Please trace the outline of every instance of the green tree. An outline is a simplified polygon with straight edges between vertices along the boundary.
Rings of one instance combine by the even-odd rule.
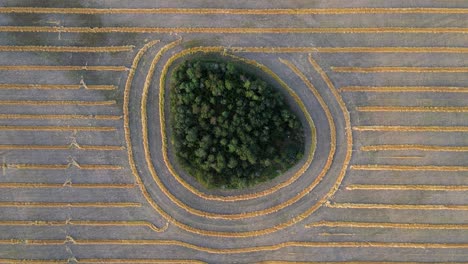
[[[238,67],[234,61],[225,62],[200,59],[184,61],[174,70],[171,77],[170,110],[170,118],[173,131],[173,142],[178,161],[190,174],[207,187],[243,188],[266,180],[275,176],[277,171],[284,171],[302,157],[304,140],[301,123],[284,102],[282,96],[263,80],[247,72],[243,66]]]

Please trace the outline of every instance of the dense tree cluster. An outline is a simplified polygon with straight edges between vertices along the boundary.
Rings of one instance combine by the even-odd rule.
[[[275,91],[264,81],[242,70],[239,64],[217,60],[199,59],[182,62],[174,71],[171,77],[171,124],[173,135],[172,139],[179,162],[186,171],[207,187],[243,188],[271,178],[295,164],[303,155],[304,138],[302,125],[286,104],[282,95]]]

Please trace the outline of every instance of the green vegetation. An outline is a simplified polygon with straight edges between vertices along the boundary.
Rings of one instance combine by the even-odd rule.
[[[208,188],[219,187],[240,189],[273,178],[293,165],[302,157],[304,150],[304,135],[302,125],[294,113],[290,111],[282,96],[263,80],[245,71],[246,65],[231,61],[212,60],[200,58],[183,62],[175,69],[171,77],[171,117],[172,139],[178,161],[185,170]]]

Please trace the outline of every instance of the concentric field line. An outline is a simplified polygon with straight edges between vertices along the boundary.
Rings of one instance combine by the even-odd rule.
[[[15,182],[0,182],[0,188],[20,189],[31,188],[38,188],[52,189],[56,188],[58,189],[65,188],[88,189],[124,189],[133,188],[137,187],[136,184],[130,184],[108,183],[73,183],[69,182],[63,183],[39,183],[33,182],[35,183]]]
[[[166,166],[177,181],[188,190],[202,199],[210,200],[214,200],[226,202],[232,202],[258,198],[271,194],[276,191],[289,185],[298,179],[306,170],[310,165],[313,159],[316,133],[312,120],[305,107],[295,92],[274,73],[268,68],[258,63],[231,55],[230,56],[245,63],[258,67],[271,76],[284,88],[297,103],[303,112],[305,116],[312,133],[311,137],[312,141],[311,151],[308,152],[305,164],[286,181],[264,191],[258,192],[252,194],[229,196],[220,196],[208,195],[194,188],[182,179],[174,169],[171,164],[167,154],[167,141],[165,129],[164,104],[164,90],[160,89],[159,101],[160,111],[160,123],[162,139],[162,150],[164,161]],[[221,52],[223,47],[210,47],[208,48],[195,48],[188,50],[189,54],[192,52]],[[142,118],[143,130],[146,131],[146,103],[142,102],[142,107]],[[167,70],[171,62],[166,64],[162,72],[161,77],[165,76]],[[313,94],[318,97],[322,107],[327,107],[317,92]],[[151,168],[151,160],[148,155],[149,151],[146,151],[146,158],[148,166]],[[145,147],[148,148],[147,143],[147,132],[143,132]],[[172,61],[187,53],[181,53],[171,58]],[[160,78],[160,87],[164,87],[165,78]],[[152,173],[156,182],[162,184],[155,173]],[[146,100],[146,93],[143,93],[142,100]],[[333,123],[331,114],[326,116]],[[241,214],[245,217],[253,214],[247,213]],[[280,207],[273,207],[278,211]],[[181,203],[177,203],[181,206],[186,207]],[[313,86],[308,88],[316,90]],[[331,125],[332,131],[335,127]]]
[[[423,165],[396,165],[374,164],[367,164],[359,165],[355,164],[350,166],[351,171],[352,170],[377,171],[434,171],[457,172],[461,172],[468,171],[468,166],[445,166]]]
[[[274,261],[263,261],[255,263],[257,264],[467,264],[464,262],[431,262],[409,261],[411,262],[403,261],[369,261],[367,260],[361,261],[309,261],[300,262],[294,261],[276,261],[272,260]]]
[[[0,132],[1,130],[12,131],[55,131],[59,132],[76,131],[85,131],[106,132],[110,132],[118,130],[114,127],[110,127],[102,126],[99,127],[95,126],[0,126]]]
[[[141,203],[129,202],[25,202],[15,201],[11,202],[5,201],[0,201],[0,207],[16,207],[21,208],[19,207],[32,208],[52,208],[83,207],[107,208],[117,207],[141,207]]]
[[[32,264],[43,264],[56,263],[67,264],[69,263],[68,259],[16,259],[4,258],[0,258],[0,262],[2,263],[15,264],[23,264],[27,263]]]
[[[125,52],[129,52],[133,50],[134,46],[100,46],[96,47],[76,46],[38,46],[28,45],[20,46],[13,45],[9,46],[0,46],[0,52],[58,52],[81,53],[106,53]]]
[[[468,126],[354,126],[352,130],[359,131],[384,131],[405,132],[468,132]]]
[[[430,249],[468,249],[468,244],[464,243],[429,243],[407,242],[379,242],[373,241],[357,242],[353,241],[343,242],[317,242],[295,241],[285,242],[272,245],[238,248],[211,248],[200,246],[177,240],[121,240],[99,239],[89,240],[91,239],[79,239],[68,236],[66,240],[52,239],[48,240],[30,239],[16,239],[0,240],[0,245],[16,245],[20,244],[30,246],[44,246],[69,244],[80,245],[119,245],[123,246],[127,245],[136,246],[150,245],[159,246],[175,246],[213,254],[237,254],[272,251],[278,250],[289,247],[318,248],[398,248],[421,249],[425,250]]]
[[[352,144],[351,128],[349,114],[344,103],[335,87],[331,83],[326,75],[320,67],[315,65],[315,63],[311,57],[310,60],[314,68],[318,67],[327,84],[331,84],[329,87],[333,94],[337,99],[341,109],[344,111],[344,116],[346,124],[347,136],[347,149],[344,165],[338,178],[338,181],[328,193],[327,195],[320,200],[318,204],[310,208],[305,212],[291,219],[290,221],[268,229],[242,232],[222,232],[198,229],[182,223],[178,221],[164,211],[151,197],[143,184],[136,168],[136,165],[134,161],[129,126],[129,93],[135,70],[144,52],[154,45],[154,42],[150,42],[141,49],[139,51],[133,60],[132,67],[128,76],[124,92],[124,117],[125,123],[124,127],[130,166],[143,195],[153,208],[167,220],[185,231],[205,236],[232,237],[249,237],[262,235],[271,233],[287,227],[304,219],[316,210],[336,192],[346,172],[347,165],[350,160],[352,152],[351,148]]]
[[[373,184],[352,184],[347,186],[346,185],[346,190],[381,190],[404,191],[459,191],[468,191],[468,185],[426,185],[404,184],[379,184],[381,185]]]
[[[0,83],[0,90],[31,90],[35,89],[40,90],[78,90],[83,88],[87,90],[115,90],[117,86],[111,85],[86,85],[80,84],[76,85],[70,84],[32,84],[12,83]]]
[[[222,232],[209,231],[197,229],[179,222],[163,210],[152,198],[141,179],[135,164],[131,140],[131,136],[129,124],[129,95],[135,73],[139,63],[145,52],[159,42],[159,40],[153,40],[144,45],[137,53],[132,63],[126,82],[124,92],[124,104],[123,108],[124,116],[124,126],[125,138],[127,145],[127,152],[128,154],[130,167],[135,178],[137,184],[140,188],[142,194],[153,209],[166,219],[169,222],[188,232],[212,236],[221,236]],[[236,233],[232,233],[229,237],[238,237],[239,235],[236,236]]]
[[[443,86],[345,86],[340,88],[340,92],[363,92],[384,93],[468,93],[468,87]]]
[[[426,156],[418,155],[409,155],[403,156],[404,155],[400,156],[379,156],[375,158],[388,159],[390,158],[391,159],[420,159],[425,157]]]
[[[455,152],[468,152],[468,146],[453,146],[431,145],[427,145],[407,144],[400,145],[373,145],[363,146],[359,149],[362,151],[406,151],[410,150],[423,151],[432,151]]]
[[[118,264],[122,263],[135,264],[203,264],[207,262],[194,260],[182,259],[118,259],[114,258],[112,259],[108,258],[80,259],[75,258],[74,261],[80,264]],[[3,263],[15,264],[19,263],[26,264],[24,263],[35,264],[42,264],[59,263],[66,264],[70,263],[70,259],[14,259],[0,258],[0,262]]]
[[[185,259],[151,259],[147,258],[143,259],[134,259],[130,258],[126,259],[108,258],[98,258],[88,259],[82,258],[78,259],[74,258],[74,262],[82,264],[119,264],[124,263],[147,264],[202,264],[207,263],[202,261]],[[1,258],[0,261],[1,264],[14,264],[21,263],[44,264],[54,264],[58,263],[65,264],[71,263],[69,259],[11,259]]]
[[[120,72],[129,70],[124,66],[81,66],[59,65],[4,65],[0,65],[0,71],[115,71]]]
[[[118,120],[122,119],[122,116],[112,115],[89,115],[69,114],[0,114],[0,119],[26,119],[45,120],[49,119],[53,120],[70,119],[85,119],[106,120]]]
[[[438,8],[416,7],[394,8],[370,8],[366,7],[354,8],[295,8],[261,9],[243,9],[221,8],[64,8],[42,7],[1,7],[0,13],[16,13],[39,14],[130,14],[182,14],[201,15],[212,14],[235,15],[309,15],[313,14],[318,15],[362,14],[468,14],[468,9],[464,8]]]
[[[249,217],[254,217],[272,213],[280,210],[291,204],[296,202],[309,192],[314,187],[319,183],[326,173],[331,165],[333,158],[333,151],[331,152],[323,170],[312,184],[291,199],[284,203],[270,208],[253,212],[245,212],[241,214],[215,214],[204,212],[200,212],[192,208],[187,207],[182,203],[176,200],[174,196],[168,192],[167,193],[179,206],[191,212],[200,216],[217,218],[228,219],[243,219]],[[257,193],[250,195],[231,197],[220,197],[224,201],[234,201],[262,195],[263,196],[270,193],[280,188],[273,188],[261,193]],[[308,167],[312,160],[313,155],[312,151],[309,155],[308,161],[304,165],[294,176],[284,183],[278,186],[282,188],[284,184],[289,184],[294,181],[303,174],[303,173]],[[273,73],[271,71],[257,63],[242,58],[234,57],[234,58],[250,64],[256,65],[269,74]],[[164,120],[163,115],[162,104],[160,101],[161,125],[161,131],[163,138],[165,137],[164,128]],[[323,100],[320,101],[320,94],[314,91],[314,95],[318,97],[322,107],[327,107]],[[310,117],[307,117],[307,112],[303,110],[310,123],[309,124],[313,131],[313,124]],[[300,100],[294,92],[291,95],[298,103]],[[164,156],[165,164],[169,164],[168,156]],[[173,175],[177,175],[177,173],[168,165]],[[334,144],[332,138],[331,148],[334,148],[336,144]],[[288,65],[288,61],[279,60],[285,64]],[[308,89],[315,90],[315,88],[311,85]],[[160,85],[164,85],[164,81],[160,81]],[[332,118],[330,113],[326,118]],[[331,125],[331,130],[333,130],[335,126]],[[290,88],[285,88],[290,93]],[[159,98],[163,98],[163,94],[161,94]],[[167,150],[163,150],[163,154],[167,152]],[[160,75],[164,76],[165,74]]]
[[[330,208],[347,209],[383,209],[406,210],[438,210],[461,211],[468,211],[468,205],[457,205],[449,204],[451,205],[443,204],[388,204],[366,203],[337,203],[333,202],[333,203],[328,202],[325,206]]]
[[[245,212],[240,214],[215,214],[201,211],[188,207],[174,196],[163,186],[161,181],[156,177],[154,177],[165,193],[169,197],[180,207],[193,214],[210,218],[219,218],[229,220],[260,216],[276,212],[296,202],[309,192],[314,187],[319,183],[326,173],[331,165],[333,158],[333,153],[331,153],[323,170],[313,183],[294,197],[286,202],[267,209],[249,212]],[[220,197],[217,199],[224,201],[233,201],[266,195],[279,188],[273,188],[263,192],[250,195],[231,197]],[[292,177],[286,183],[288,185],[302,175],[312,161],[313,153],[311,152],[305,165]],[[163,102],[160,102],[160,119],[161,131],[163,142],[165,142],[164,123],[164,119]],[[177,172],[174,171],[171,167],[167,157],[165,154],[164,159],[167,166],[173,175],[178,178]],[[204,199],[207,196],[200,192],[190,191],[200,197],[202,194]],[[307,112],[305,111],[307,118],[310,122],[311,129],[313,130],[313,124],[310,117],[307,117]],[[252,65],[253,62],[240,58],[236,58]],[[300,100],[294,92],[290,95],[300,102]],[[164,143],[163,144],[163,153],[167,153]],[[319,102],[321,97],[318,92],[313,94],[319,97]],[[164,82],[161,78],[160,85],[163,88]],[[162,88],[160,90],[160,98],[163,98]],[[193,187],[189,186],[186,183],[185,188],[193,189]],[[260,68],[270,74],[271,72],[262,67]],[[326,107],[326,104],[321,100],[322,107]],[[331,143],[331,148],[334,148],[336,144]],[[312,86],[308,88],[315,90],[316,89]],[[282,188],[285,183],[278,185]],[[161,76],[165,76],[165,70],[161,75]],[[287,60],[282,63],[288,64]],[[260,66],[257,62],[255,65]],[[331,114],[327,117],[331,118]],[[165,64],[170,66],[170,63]],[[333,130],[334,126],[330,128]],[[315,138],[313,134],[312,139]],[[183,182],[178,179],[179,182]]]
[[[0,105],[19,105],[42,106],[66,106],[70,105],[77,106],[108,106],[115,105],[116,101],[114,100],[102,101],[76,101],[54,100],[4,100],[0,100]]]
[[[62,164],[3,164],[2,167],[6,168],[24,170],[66,170],[72,168],[70,167],[75,167],[82,170],[120,170],[124,167],[114,165],[102,164],[80,164],[73,162],[74,163]]]
[[[299,53],[468,53],[468,48],[462,47],[393,47],[389,46],[377,47],[329,47],[309,47],[305,46],[301,47],[247,47],[236,46],[232,47],[226,47],[226,50],[236,53]]]
[[[355,111],[362,112],[420,112],[443,113],[463,113],[468,112],[468,107],[462,106],[456,107],[434,106],[358,106]]]
[[[70,168],[72,166],[69,164],[2,164],[2,168],[10,169],[23,170],[66,170]]]
[[[400,67],[396,66],[386,67],[342,67],[330,66],[331,70],[335,72],[342,73],[468,73],[468,67]]]
[[[306,228],[323,227],[330,227],[361,228],[380,228],[403,229],[429,230],[468,230],[468,224],[441,224],[419,223],[404,223],[382,222],[364,222],[342,221],[318,221],[320,222],[315,222],[305,225]]]
[[[117,151],[126,149],[122,146],[102,145],[81,145],[76,143],[72,143],[68,145],[0,145],[0,150],[63,150],[76,149],[80,150],[111,151]]]
[[[78,258],[77,263],[88,264],[118,264],[122,263],[135,264],[205,264],[206,262],[190,259],[192,260],[184,259],[108,259],[100,258],[98,259],[79,259]]]
[[[376,34],[380,33],[411,34],[468,34],[468,28],[460,27],[369,27],[353,27],[323,28],[318,27],[314,28],[289,28],[279,27],[273,28],[261,27],[253,28],[231,27],[140,27],[68,27],[46,26],[0,26],[0,32],[32,32],[80,33],[164,33],[168,34],[175,33],[201,33],[224,34]]]
[[[230,220],[242,219],[261,216],[276,212],[296,202],[307,194],[310,190],[311,186],[286,202],[266,209],[255,211],[236,214],[226,214],[212,213],[195,209],[188,206],[176,197],[166,188],[153,169],[150,170],[153,178],[164,193],[168,197],[181,208],[190,213],[201,217]],[[193,193],[202,198],[209,197],[198,191],[183,181],[174,169],[173,169],[167,156],[167,152],[165,128],[164,107],[164,102],[161,98],[164,98],[164,91],[160,88],[160,100],[159,106],[160,110],[160,122],[162,143],[162,151],[165,164],[177,180]],[[160,87],[164,87],[167,70],[174,60],[185,55],[200,52],[208,52],[202,48],[193,48],[177,54],[171,57],[165,65],[160,76]],[[227,201],[244,200],[248,198],[267,194],[272,190],[268,189],[263,193],[258,193],[251,195],[227,197],[213,197],[212,200],[217,199],[223,201]],[[246,59],[234,57],[244,62],[257,66],[270,75],[276,80],[280,80],[273,72],[261,64]],[[296,174],[293,179],[300,177],[312,161],[313,153],[310,152],[306,163]],[[147,134],[143,131],[144,139],[144,143],[146,150],[146,160],[149,167],[152,168],[151,160],[149,156],[149,149],[147,145]],[[142,129],[146,131],[146,116],[145,109],[142,109]],[[313,124],[310,117],[306,111],[304,113],[313,131]],[[303,110],[305,108],[294,92],[290,95],[298,100],[300,107],[302,104]],[[322,175],[319,180],[314,181],[314,186],[319,183],[321,179],[324,175]],[[142,107],[146,109],[146,104],[142,100]],[[144,101],[147,93],[143,93],[143,99]],[[284,88],[289,92],[293,91],[286,87]],[[281,85],[285,85],[281,80],[280,82]]]
[[[350,115],[344,102],[340,94],[327,74],[316,61],[313,57],[313,55],[309,53],[308,60],[310,64],[320,75],[337,100],[342,111],[344,116],[345,122],[345,130],[347,150],[345,160],[345,165],[340,172],[339,179],[335,184],[333,188],[323,200],[323,203],[326,203],[335,193],[338,189],[340,185],[346,174],[353,150],[352,151],[353,139]]]
[[[88,220],[73,220],[69,219],[61,221],[27,220],[0,220],[0,226],[48,226],[52,227],[59,226],[87,226],[110,227],[146,227],[156,232],[164,232],[168,228],[168,224],[160,228],[156,226],[150,222],[146,221],[130,220],[132,221],[124,221]]]

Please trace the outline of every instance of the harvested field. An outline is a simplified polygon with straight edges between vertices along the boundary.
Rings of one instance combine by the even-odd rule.
[[[273,1],[166,1],[49,1],[35,5],[27,0],[4,1],[0,8],[0,263],[450,263],[468,262],[468,46],[468,3],[462,0],[440,1],[433,0]],[[179,168],[169,142],[168,117],[168,77],[177,63],[189,56],[213,52],[236,58],[264,72],[287,97],[295,112],[301,113],[306,135],[306,147],[303,159],[282,176],[253,188],[238,190],[206,189]]]

